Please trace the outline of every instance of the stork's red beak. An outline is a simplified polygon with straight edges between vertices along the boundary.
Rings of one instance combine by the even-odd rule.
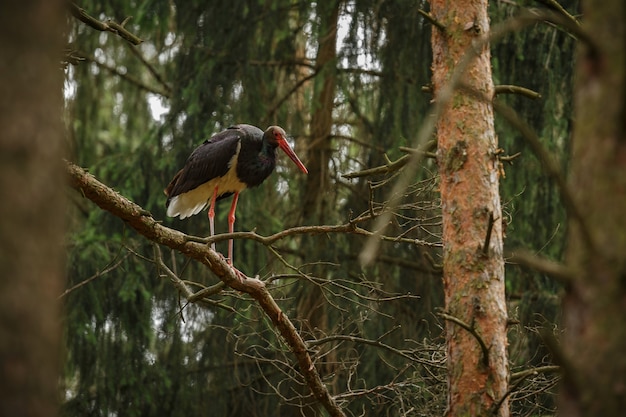
[[[307,169],[292,149],[288,143],[283,137],[282,139],[278,140],[278,145],[289,157],[298,167],[300,170],[306,174],[308,174],[308,170]]]

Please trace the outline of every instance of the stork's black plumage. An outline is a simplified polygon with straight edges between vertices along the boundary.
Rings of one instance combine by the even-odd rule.
[[[211,227],[211,236],[214,232],[214,209],[215,201],[234,194],[233,201],[229,215],[229,231],[232,232],[234,227],[235,211],[239,193],[245,188],[258,186],[272,173],[276,164],[276,148],[280,147],[304,173],[308,171],[286,141],[286,135],[283,129],[277,126],[271,126],[264,132],[255,126],[244,124],[239,124],[217,133],[194,150],[187,160],[185,165],[174,177],[165,190],[167,197],[167,216],[185,218],[198,213],[210,204],[208,214]],[[229,260],[232,260],[232,240],[229,244]]]

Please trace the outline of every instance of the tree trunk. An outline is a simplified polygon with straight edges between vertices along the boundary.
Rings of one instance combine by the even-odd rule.
[[[328,169],[330,157],[330,139],[332,124],[332,114],[334,106],[337,29],[337,25],[340,1],[332,2],[318,2],[317,11],[321,23],[318,34],[318,50],[316,62],[316,71],[320,72],[315,79],[313,96],[314,110],[310,124],[310,138],[307,167],[309,171],[306,183],[303,207],[303,219],[310,224],[323,224],[326,208],[324,203],[329,198],[325,195],[328,188],[330,179]]]
[[[446,333],[448,377],[448,403],[447,416],[488,416],[498,407],[496,415],[509,416],[507,400],[500,402],[507,390],[508,371],[504,271],[498,171],[496,158],[497,140],[494,129],[493,109],[490,103],[457,90],[437,123],[438,157],[443,218],[443,255]],[[456,1],[430,0],[433,17],[445,26],[446,34],[434,27],[432,36],[433,54],[433,82],[435,98],[448,81],[455,67],[470,48],[475,47],[482,35],[489,32],[486,0],[472,0]],[[478,53],[461,78],[464,85],[490,98],[494,93],[488,44]]]
[[[62,202],[65,191],[62,172],[62,101],[63,75],[60,67],[65,3],[60,1],[41,0],[26,2],[2,2],[0,6],[0,49],[2,53],[0,64],[0,127],[0,269],[2,276],[0,280],[0,376],[0,416],[52,416],[57,414],[58,395],[60,326],[58,299],[60,294],[63,274],[64,207]]]
[[[626,408],[626,292],[626,44],[625,3],[621,0],[604,1],[590,0],[583,3],[586,32],[590,34],[598,47],[594,50],[583,43],[578,61],[576,91],[576,120],[569,183],[577,209],[584,224],[571,217],[566,258],[573,277],[567,289],[563,309],[565,333],[563,340],[561,364],[564,370],[564,384],[558,413],[563,416],[622,416]]]
[[[318,73],[314,79],[313,98],[313,112],[310,122],[310,138],[307,156],[308,173],[303,197],[302,214],[305,224],[325,224],[328,207],[328,201],[331,197],[330,176],[328,168],[331,154],[331,131],[333,123],[332,115],[335,95],[337,25],[339,12],[339,1],[317,3],[316,11],[320,22],[317,35],[318,49],[315,69]],[[328,313],[329,308],[321,287],[308,285],[301,288],[298,295],[298,316],[306,323],[307,329],[314,338],[327,332],[330,327]],[[314,240],[308,239],[303,242],[303,249],[310,260],[327,259],[323,252],[327,249]],[[322,375],[332,375],[336,367],[336,350],[327,354],[323,363],[316,365]],[[325,382],[331,392],[337,392],[337,377]],[[301,414],[305,416],[320,415],[312,409],[304,409]],[[322,267],[312,268],[312,273],[323,276],[326,272]]]

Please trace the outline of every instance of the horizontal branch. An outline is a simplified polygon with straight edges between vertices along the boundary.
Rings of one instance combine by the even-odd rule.
[[[355,172],[340,175],[344,178],[349,179],[371,176],[374,175],[384,175],[395,172],[399,170],[406,165],[410,158],[410,155],[405,155],[395,160],[397,161],[390,162],[384,165]]]
[[[510,374],[510,381],[513,382],[521,378],[525,378],[529,376],[547,373],[553,373],[560,372],[561,368],[556,365],[549,365],[524,370],[523,371],[515,372]]]
[[[539,93],[524,87],[513,85],[496,85],[494,88],[494,95],[503,94],[517,94],[533,99],[539,99],[543,96]]]
[[[313,394],[331,416],[344,417],[345,415],[328,391],[314,365],[303,340],[288,317],[281,311],[263,281],[250,278],[240,280],[237,271],[226,262],[223,256],[211,249],[209,245],[191,241],[184,233],[164,226],[154,219],[150,213],[97,180],[81,168],[70,162],[66,162],[66,169],[70,186],[104,210],[123,220],[128,225],[149,240],[176,250],[208,267],[228,286],[248,294],[255,299],[289,346],[297,360],[302,374]]]
[[[199,243],[208,244],[215,243],[232,239],[245,239],[255,241],[264,245],[269,246],[280,240],[293,236],[306,234],[307,235],[346,233],[371,237],[374,233],[355,225],[359,222],[373,218],[368,215],[362,218],[360,217],[342,225],[299,226],[284,230],[268,236],[259,235],[255,231],[226,233],[218,234],[211,237],[201,237],[190,235],[185,235],[188,240]],[[434,243],[419,239],[406,238],[380,235],[380,239],[384,241],[399,243],[403,243],[431,247],[441,247],[441,243]]]
[[[325,344],[340,341],[347,341],[360,344],[368,345],[386,350],[410,361],[426,365],[440,368],[444,368],[446,365],[429,360],[422,359],[413,354],[413,352],[399,349],[382,342],[379,340],[374,340],[348,335],[334,335],[318,339],[306,341],[307,345],[311,347],[319,346]]]
[[[524,87],[513,85],[494,85],[494,97],[500,94],[517,94],[533,99],[539,99],[542,97],[541,94],[533,90]],[[433,94],[432,86],[428,85],[421,86],[421,92]]]

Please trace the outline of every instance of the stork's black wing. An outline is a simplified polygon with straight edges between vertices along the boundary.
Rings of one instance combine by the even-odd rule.
[[[247,133],[236,126],[234,126],[216,134],[194,150],[187,160],[185,165],[175,176],[165,190],[168,200],[173,197],[192,190],[201,185],[217,177],[224,176],[228,171],[231,160],[237,154],[239,145],[242,138]]]

